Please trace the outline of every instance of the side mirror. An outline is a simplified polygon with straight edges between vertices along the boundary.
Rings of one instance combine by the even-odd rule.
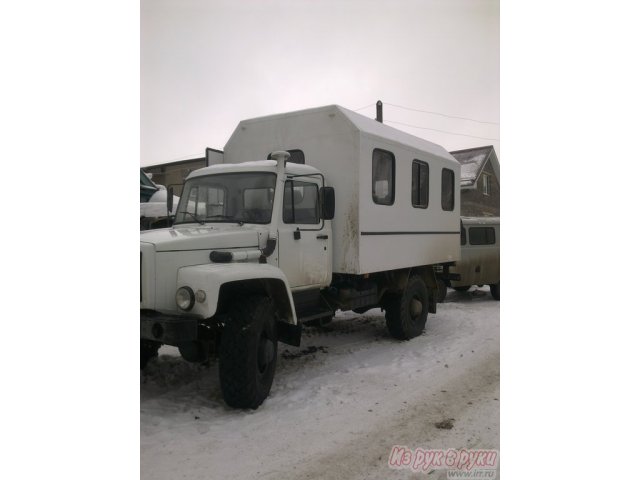
[[[167,217],[170,217],[172,213],[173,207],[173,187],[169,186],[167,190]]]
[[[335,193],[333,187],[321,187],[320,192],[321,203],[322,209],[322,220],[333,220],[335,213]]]

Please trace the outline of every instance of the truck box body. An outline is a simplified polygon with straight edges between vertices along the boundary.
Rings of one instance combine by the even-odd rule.
[[[398,130],[336,105],[241,121],[224,148],[224,163],[236,163],[264,159],[273,152],[281,150],[296,151],[291,160],[299,158],[302,151],[305,164],[314,166],[324,174],[326,185],[335,188],[336,208],[333,222],[333,273],[364,274],[422,265],[428,265],[459,260],[460,253],[460,195],[459,191],[460,165],[445,149],[440,146]],[[388,205],[374,202],[374,189],[379,196],[389,194],[389,182],[372,182],[374,150],[387,156],[393,154],[393,201]],[[412,192],[413,164],[415,160],[428,165],[428,208],[414,207]],[[452,193],[454,202],[451,210],[443,211],[441,195],[443,169],[450,170],[445,174],[453,177]]]

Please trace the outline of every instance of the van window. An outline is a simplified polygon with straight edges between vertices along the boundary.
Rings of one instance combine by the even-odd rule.
[[[320,222],[319,213],[319,197],[318,186],[314,183],[287,180],[285,184],[284,200],[283,205],[283,222],[289,224],[317,224]]]
[[[287,150],[287,152],[291,155],[288,161],[286,162],[301,164],[305,164],[305,157],[303,151],[298,149],[293,149],[291,150]],[[271,152],[267,157],[268,161],[273,159]]]
[[[441,199],[442,210],[447,211],[454,211],[454,173],[452,170],[444,168],[442,171]]]
[[[372,194],[373,200],[376,204],[387,205],[391,205],[394,203],[395,193],[395,156],[390,152],[379,149],[374,149],[372,159]]]
[[[412,188],[411,192],[412,198],[412,206],[418,208],[427,208],[429,196],[429,167],[427,163],[417,160],[413,160],[412,167]]]
[[[495,231],[494,227],[469,227],[469,243],[472,245],[484,245],[495,244]]]

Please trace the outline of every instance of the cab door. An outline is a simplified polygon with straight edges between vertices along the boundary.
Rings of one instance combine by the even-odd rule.
[[[278,232],[278,248],[279,266],[288,278],[290,288],[323,287],[329,284],[331,279],[331,231],[330,222],[321,220],[320,193],[321,182],[312,177],[299,177],[285,181],[283,205]]]

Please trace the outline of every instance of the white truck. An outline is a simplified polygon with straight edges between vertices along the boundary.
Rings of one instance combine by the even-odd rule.
[[[186,180],[174,222],[170,228],[140,232],[141,368],[156,354],[161,343],[177,346],[184,359],[199,363],[217,355],[223,400],[233,408],[257,408],[269,394],[275,371],[278,341],[299,347],[302,323],[330,319],[338,309],[362,312],[375,307],[383,307],[390,335],[405,341],[424,332],[428,312],[435,313],[438,290],[435,268],[452,264],[460,257],[460,165],[444,148],[334,105],[240,122],[224,149],[223,163],[193,171]]]
[[[164,185],[160,185],[153,182],[150,175],[140,169],[140,230],[144,230],[169,226],[169,214],[175,214],[177,205],[179,198],[173,194],[172,188],[167,189]],[[167,200],[170,195],[173,199],[169,209],[167,209],[168,204]]]

